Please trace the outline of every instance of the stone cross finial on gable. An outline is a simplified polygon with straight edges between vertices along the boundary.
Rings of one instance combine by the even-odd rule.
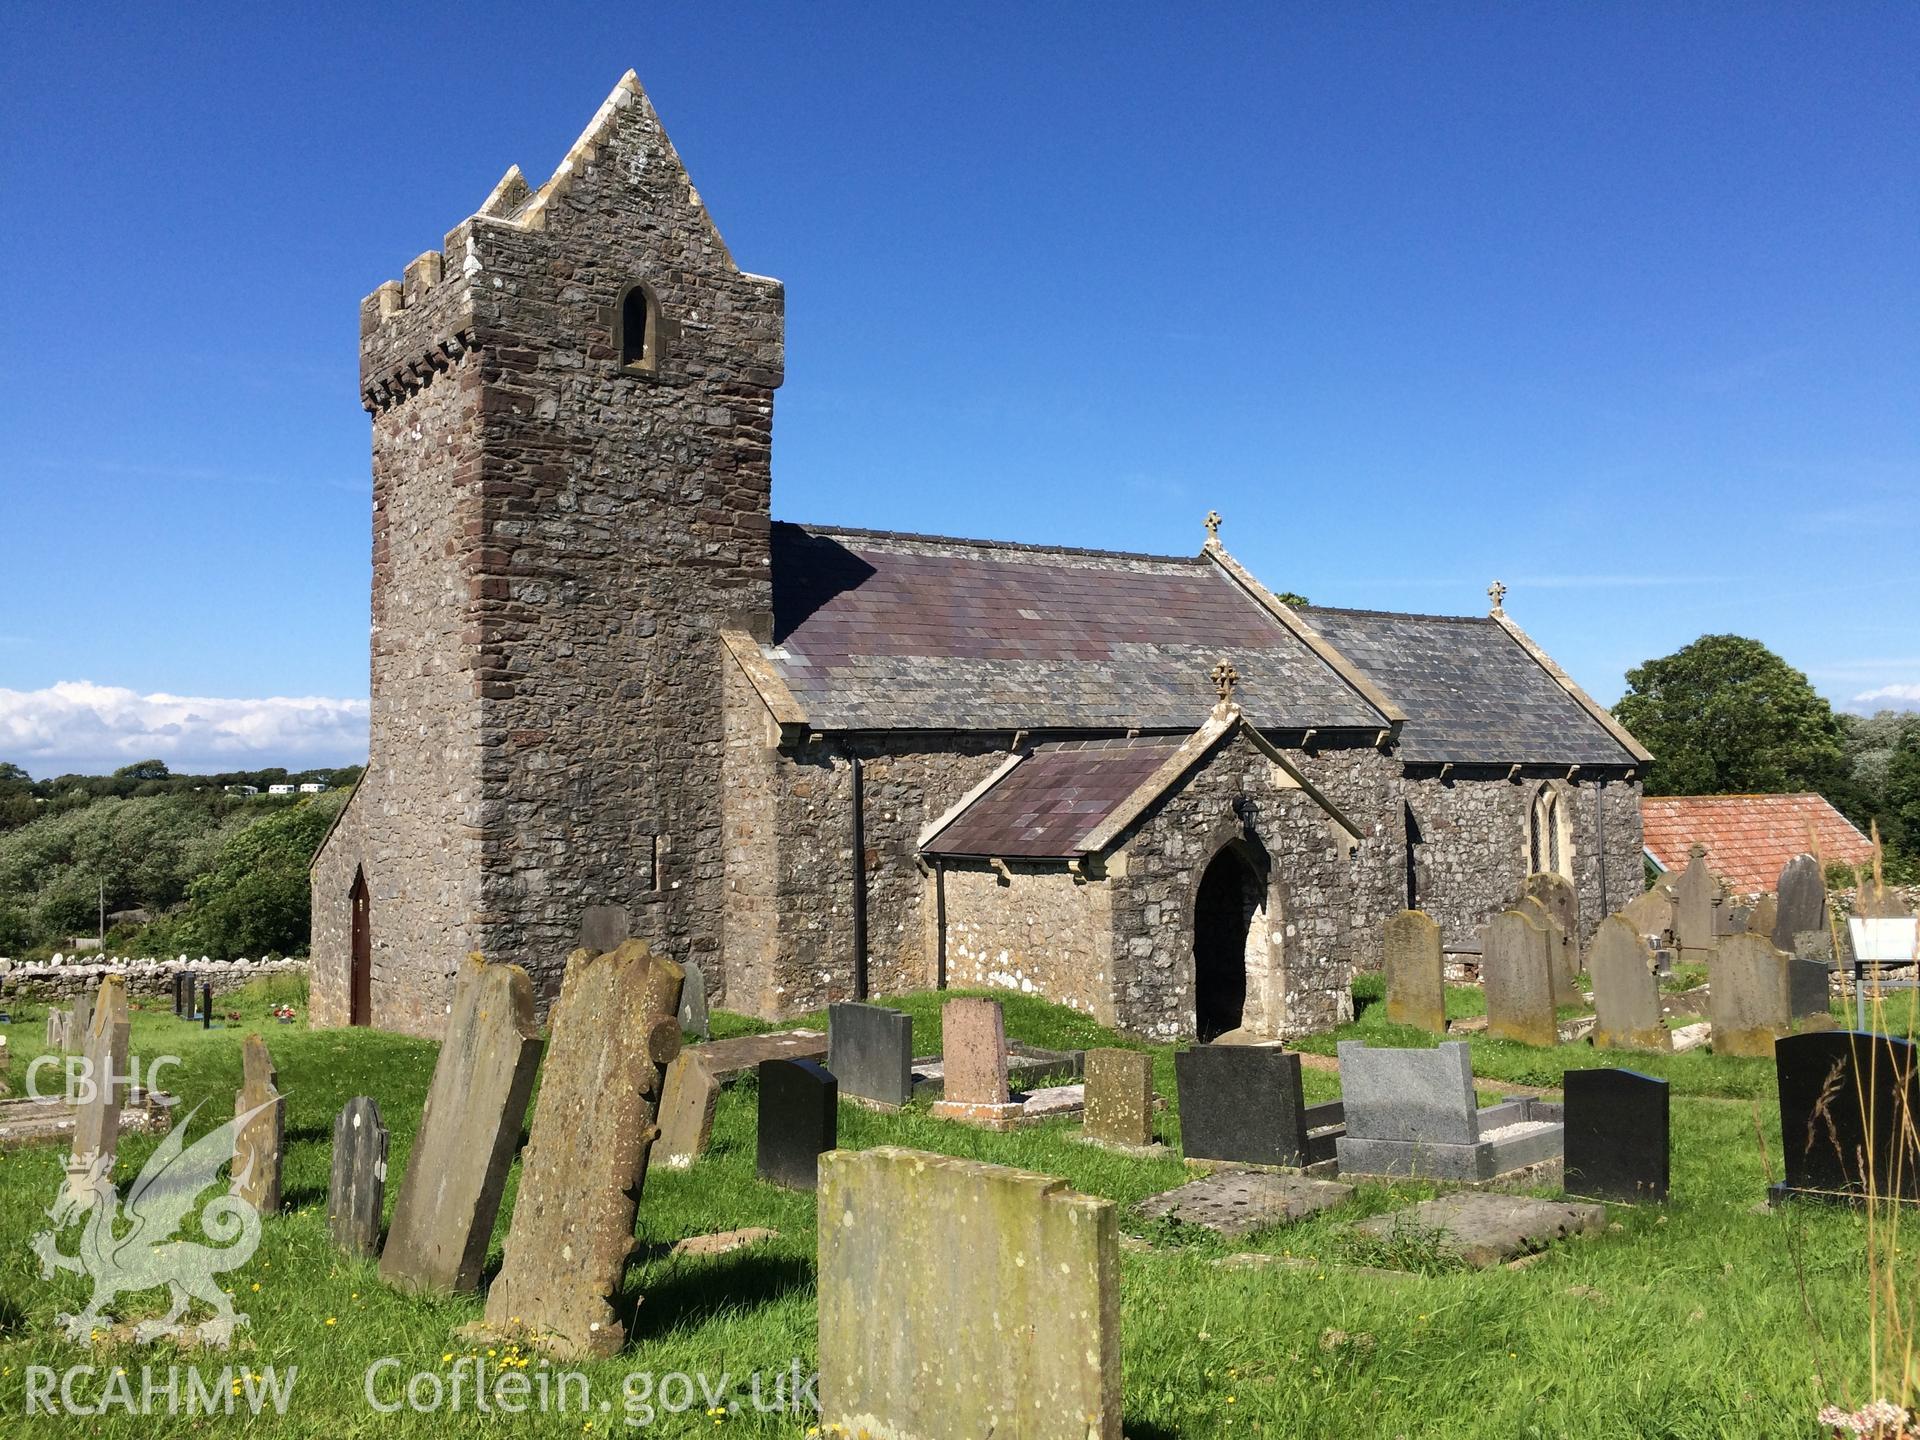
[[[1211,678],[1216,690],[1220,703],[1223,707],[1231,704],[1234,689],[1239,679],[1238,673],[1229,661],[1222,659],[1212,669]]]
[[[1208,532],[1208,544],[1218,544],[1219,530],[1222,522],[1222,518],[1217,510],[1210,510],[1205,518],[1204,524]]]
[[[1508,587],[1496,578],[1489,587],[1487,592],[1492,602],[1491,613],[1497,614],[1502,613],[1504,597]]]

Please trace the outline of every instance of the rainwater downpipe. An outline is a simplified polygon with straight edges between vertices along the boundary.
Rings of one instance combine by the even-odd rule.
[[[863,1001],[868,998],[867,943],[867,907],[864,824],[863,769],[861,757],[856,752],[851,759],[851,819],[853,872],[852,879],[852,935],[854,978],[854,999]]]

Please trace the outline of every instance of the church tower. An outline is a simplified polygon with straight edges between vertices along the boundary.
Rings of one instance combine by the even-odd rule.
[[[370,766],[313,866],[313,1018],[437,1034],[459,962],[470,950],[525,966],[549,1000],[588,912],[683,959],[716,956],[722,891],[720,629],[770,633],[770,459],[773,393],[783,378],[783,287],[737,268],[634,74],[627,73],[547,182],[535,190],[511,168],[477,212],[361,304],[361,397],[372,418],[373,566]]]

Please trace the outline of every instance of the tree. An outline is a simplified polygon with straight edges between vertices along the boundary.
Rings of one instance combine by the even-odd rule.
[[[1803,674],[1755,640],[1733,635],[1706,635],[1669,656],[1649,661],[1627,674],[1629,688],[1613,712],[1656,757],[1646,780],[1648,793],[1672,795],[1838,791],[1848,783],[1841,722]]]
[[[137,782],[167,779],[170,773],[165,763],[157,758],[133,763],[115,770],[112,778]]]
[[[1920,724],[1903,727],[1886,767],[1884,804],[1894,822],[1895,833],[1910,853],[1920,835]]]

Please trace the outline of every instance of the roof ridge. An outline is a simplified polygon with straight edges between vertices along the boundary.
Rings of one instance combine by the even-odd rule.
[[[1309,614],[1320,613],[1360,617],[1426,620],[1459,623],[1493,624],[1490,616],[1456,615],[1443,615],[1420,612],[1405,612],[1334,606],[1311,605],[1303,607],[1295,607],[1300,613]]]
[[[1642,797],[1647,801],[1695,801],[1817,799],[1830,806],[1833,804],[1819,791],[1796,791],[1792,792],[1735,792],[1706,795],[1649,795]]]
[[[1196,555],[1175,555],[931,534],[873,529],[851,526],[819,525],[790,521],[773,521],[774,525],[816,536],[844,537],[954,546],[1029,554],[1047,554],[1198,566],[1204,563],[1203,557]]]

